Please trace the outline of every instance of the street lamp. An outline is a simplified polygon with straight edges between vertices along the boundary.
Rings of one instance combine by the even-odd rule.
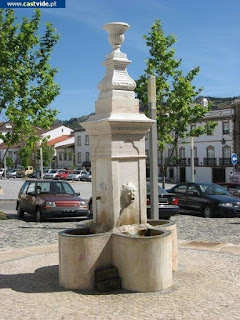
[[[224,145],[226,144],[226,140],[223,138],[222,137],[221,144]]]

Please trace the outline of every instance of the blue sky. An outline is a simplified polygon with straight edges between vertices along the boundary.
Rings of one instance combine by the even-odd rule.
[[[60,34],[61,38],[52,55],[51,64],[60,68],[56,81],[61,87],[61,93],[50,106],[59,110],[58,119],[64,120],[89,114],[95,110],[95,102],[98,97],[97,85],[104,76],[106,70],[102,65],[106,55],[112,51],[107,39],[107,33],[101,29],[105,23],[117,21],[127,22],[131,27],[126,33],[122,50],[132,62],[128,68],[129,75],[134,79],[138,79],[139,75],[143,73],[145,66],[145,60],[150,55],[143,39],[143,35],[148,33],[153,23],[157,18],[162,21],[165,34],[174,33],[178,39],[175,45],[177,57],[183,60],[182,69],[186,72],[196,66],[200,66],[200,72],[195,81],[195,86],[204,88],[202,94],[206,96],[225,97],[240,96],[240,20],[239,16],[240,10],[240,0],[201,0],[197,1],[189,0],[123,0],[119,1],[111,0],[66,0],[66,9],[42,9],[42,22],[52,22]],[[33,15],[33,9],[14,9],[18,17]]]

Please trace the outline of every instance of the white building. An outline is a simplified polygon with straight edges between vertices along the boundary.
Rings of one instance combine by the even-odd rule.
[[[240,157],[239,151],[240,153],[240,119],[238,113],[240,113],[239,108],[240,108],[239,101],[223,108],[216,109],[206,114],[204,118],[200,121],[192,126],[199,126],[205,124],[209,121],[217,122],[217,125],[214,130],[214,134],[205,134],[199,137],[194,137],[194,180],[197,182],[212,182],[229,181],[230,172],[234,170],[233,169],[231,158],[232,153],[237,153]],[[178,144],[178,160],[170,161],[171,150],[165,150],[164,156],[167,167],[167,171],[166,176],[175,182],[182,181],[180,182],[191,181],[191,150],[190,137]],[[158,162],[159,166],[159,174],[161,171],[161,164],[160,153],[159,156]],[[147,156],[148,154],[148,142],[146,139],[146,144]],[[189,131],[191,128],[189,124]]]
[[[90,145],[89,136],[85,130],[83,129],[79,129],[74,131],[75,143],[75,166],[79,168],[85,167],[86,169],[90,170],[91,166],[91,162]]]

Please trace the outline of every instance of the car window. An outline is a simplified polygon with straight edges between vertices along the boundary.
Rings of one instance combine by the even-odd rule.
[[[61,187],[61,193],[69,194],[73,194],[75,193],[73,189],[70,185],[70,184],[63,182],[60,183]]]
[[[189,195],[194,195],[195,196],[200,195],[200,194],[197,188],[195,187],[197,186],[191,185],[189,187],[188,185],[187,192]]]
[[[183,193],[185,193],[187,189],[187,185],[183,184],[185,185],[180,185],[175,187],[174,192]]]
[[[50,182],[38,182],[37,185],[37,189],[40,190],[40,193],[49,193],[50,191]]]
[[[35,191],[35,182],[30,182],[27,189],[27,193],[31,193],[30,192],[34,193]]]
[[[21,188],[20,191],[20,193],[24,193],[25,194],[29,184],[28,182],[25,182]]]
[[[205,195],[230,195],[230,194],[226,189],[219,185],[215,184],[202,184],[201,183],[200,188]]]

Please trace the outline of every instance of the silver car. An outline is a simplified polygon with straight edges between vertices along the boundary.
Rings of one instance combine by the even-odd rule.
[[[81,176],[89,173],[87,172],[89,171],[83,170],[74,170],[72,174],[70,174],[67,176],[67,180],[81,181],[79,180],[81,180]]]
[[[46,179],[54,179],[55,177],[59,172],[60,171],[62,170],[60,169],[50,169],[44,176],[43,178]]]

